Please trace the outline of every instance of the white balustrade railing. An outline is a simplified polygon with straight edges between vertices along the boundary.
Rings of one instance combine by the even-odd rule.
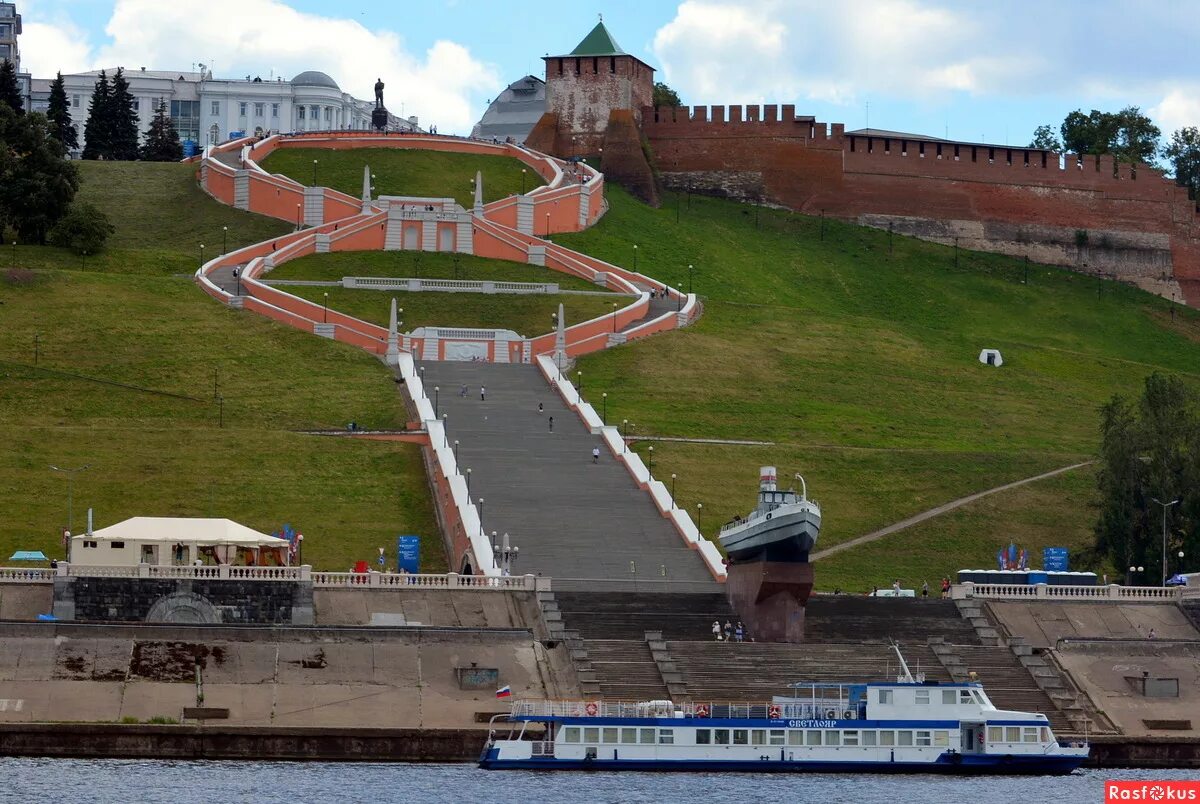
[[[1000,600],[1068,600],[1175,601],[1184,597],[1183,587],[1133,587],[1116,585],[1094,586],[1081,586],[1037,584],[1028,585],[1010,584],[978,584],[967,582],[952,585],[951,596],[956,599],[974,598]]]
[[[56,573],[56,569],[44,568],[14,568],[0,567],[0,583],[52,583]]]
[[[550,579],[533,575],[501,576],[461,575],[456,573],[438,574],[384,573],[371,571],[366,573],[313,571],[309,565],[284,567],[212,565],[190,566],[163,566],[143,564],[132,566],[81,566],[62,562],[55,568],[26,568],[0,567],[0,583],[52,583],[55,576],[200,580],[311,581],[316,588],[368,587],[377,588],[456,589],[476,589],[486,591],[530,591],[550,589]]]

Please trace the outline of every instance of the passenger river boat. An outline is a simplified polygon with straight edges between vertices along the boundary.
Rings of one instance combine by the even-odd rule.
[[[895,772],[977,774],[1068,774],[1085,762],[1090,752],[1086,742],[1059,742],[1044,714],[996,709],[979,683],[937,683],[912,677],[900,657],[904,672],[895,683],[793,684],[794,694],[762,703],[703,703],[583,701],[515,701],[507,718],[511,727],[507,737],[496,737],[496,721],[478,764],[484,769],[633,770],[776,772]]]

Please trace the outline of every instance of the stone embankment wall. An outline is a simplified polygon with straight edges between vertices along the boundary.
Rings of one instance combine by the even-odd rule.
[[[59,619],[80,622],[141,622],[281,624],[312,625],[312,583],[295,581],[155,579],[108,577],[67,577],[57,577],[54,582],[54,614]]]
[[[1187,193],[1150,166],[1115,165],[1111,156],[1087,157],[1030,149],[845,134],[844,126],[795,117],[795,106],[643,108],[641,118],[662,181],[668,188],[785,206],[809,214],[823,214],[939,242],[1014,255],[1132,281],[1176,279],[1191,303],[1200,303],[1200,214]]]
[[[497,686],[509,684],[515,697],[554,698],[578,695],[569,658],[563,645],[548,646],[524,629],[387,628],[315,628],[147,625],[94,625],[50,623],[0,623],[0,724],[50,722],[118,723],[124,719],[180,718],[185,708],[198,705],[197,666],[206,708],[228,709],[228,716],[211,725],[232,726],[377,729],[479,729],[479,716],[504,710],[494,699],[494,688],[463,689],[459,679],[465,673],[494,669]]]

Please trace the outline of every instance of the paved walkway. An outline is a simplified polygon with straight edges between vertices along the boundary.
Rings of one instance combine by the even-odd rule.
[[[484,497],[482,516],[485,532],[507,533],[521,552],[513,573],[537,572],[554,578],[555,588],[611,588],[567,579],[709,582],[717,588],[697,552],[688,548],[670,522],[659,514],[647,493],[637,488],[627,471],[565,405],[534,365],[457,362],[426,362],[421,364],[431,402],[435,385],[439,414],[448,414],[448,439],[459,442],[458,462],[464,472],[471,468],[470,493],[475,500]],[[601,448],[599,464],[592,464],[592,448]],[[480,400],[480,385],[487,387],[487,401]],[[459,396],[462,383],[469,387],[466,397]],[[549,431],[549,417],[554,417],[554,432]],[[542,415],[536,411],[539,401],[545,406]]]
[[[810,561],[816,561],[857,546],[874,541],[987,496],[1058,475],[1092,464],[1095,461],[1085,461],[996,487],[960,498],[928,510],[871,533],[842,542],[827,549],[811,554]]]

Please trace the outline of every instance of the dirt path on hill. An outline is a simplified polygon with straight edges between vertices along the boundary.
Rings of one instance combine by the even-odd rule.
[[[809,560],[816,561],[862,544],[872,542],[990,495],[1049,478],[1095,463],[1095,461],[1085,461],[1046,472],[959,498],[920,513],[878,530],[846,541],[812,554]]]

